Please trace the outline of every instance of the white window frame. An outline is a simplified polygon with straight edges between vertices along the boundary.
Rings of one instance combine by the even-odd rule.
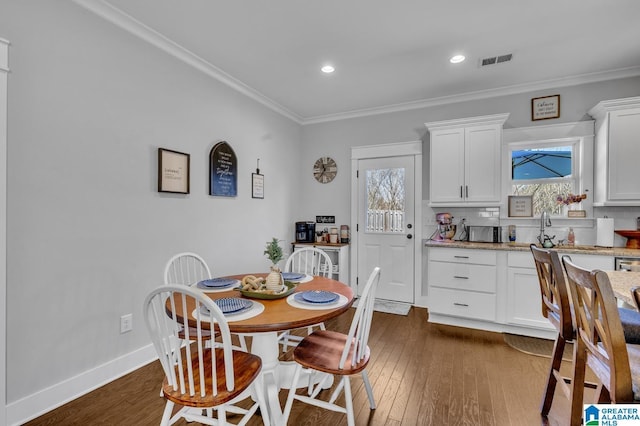
[[[557,182],[574,180],[574,194],[587,193],[587,199],[582,201],[581,206],[587,212],[587,219],[593,219],[593,171],[594,121],[583,121],[579,122],[521,128],[505,129],[503,133],[503,161],[504,167],[502,191],[503,195],[503,201],[501,211],[501,218],[512,220],[518,220],[518,218],[509,218],[507,206],[508,195],[512,195],[512,186],[515,181],[519,184],[532,183],[542,183],[542,180],[523,180],[513,181],[511,177],[511,151],[530,148],[541,148],[557,146],[574,146],[574,151],[572,157],[572,173],[571,178],[558,178]]]

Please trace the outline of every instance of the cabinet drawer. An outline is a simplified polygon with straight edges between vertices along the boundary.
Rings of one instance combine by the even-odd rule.
[[[513,267],[530,268],[535,269],[535,264],[534,260],[533,255],[530,251],[524,252],[520,252],[510,251],[507,255],[507,264],[509,267]]]
[[[496,321],[496,296],[493,294],[479,293],[439,288],[430,288],[429,293],[430,302],[429,305],[429,311],[436,313],[469,318],[491,321]]]
[[[429,253],[429,260],[436,261],[475,264],[492,265],[496,265],[496,252],[491,250],[471,249],[460,249],[438,248],[431,247]]]
[[[495,293],[496,289],[497,274],[495,266],[444,262],[429,262],[428,273],[428,281],[429,287],[435,286],[463,290],[468,290],[491,293]]]

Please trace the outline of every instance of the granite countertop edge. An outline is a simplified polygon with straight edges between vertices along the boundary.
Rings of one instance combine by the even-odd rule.
[[[488,243],[457,241],[439,241],[425,239],[423,245],[427,247],[462,248],[469,249],[493,250],[512,251],[530,251],[530,243]],[[564,246],[556,246],[551,250],[556,250],[564,253],[575,254],[581,254],[600,255],[622,257],[640,257],[640,249],[631,249],[623,247],[605,247],[580,245],[574,246]]]

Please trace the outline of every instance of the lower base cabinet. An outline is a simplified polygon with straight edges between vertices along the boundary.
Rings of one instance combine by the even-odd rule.
[[[507,252],[507,300],[506,319],[507,323],[531,327],[551,330],[555,330],[554,326],[542,314],[542,302],[539,281],[532,255],[530,252]]]
[[[434,247],[428,247],[427,278],[429,321],[436,323],[553,339],[557,333],[554,327],[542,314],[540,288],[532,254],[528,251],[512,251]],[[577,264],[589,269],[613,270],[614,261],[612,256],[572,254],[571,258]]]

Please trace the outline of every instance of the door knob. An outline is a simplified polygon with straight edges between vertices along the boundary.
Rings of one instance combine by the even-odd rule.
[[[407,234],[407,238],[410,239],[412,239],[412,234]]]
[[[407,228],[410,229],[412,228],[412,224],[407,224]]]

